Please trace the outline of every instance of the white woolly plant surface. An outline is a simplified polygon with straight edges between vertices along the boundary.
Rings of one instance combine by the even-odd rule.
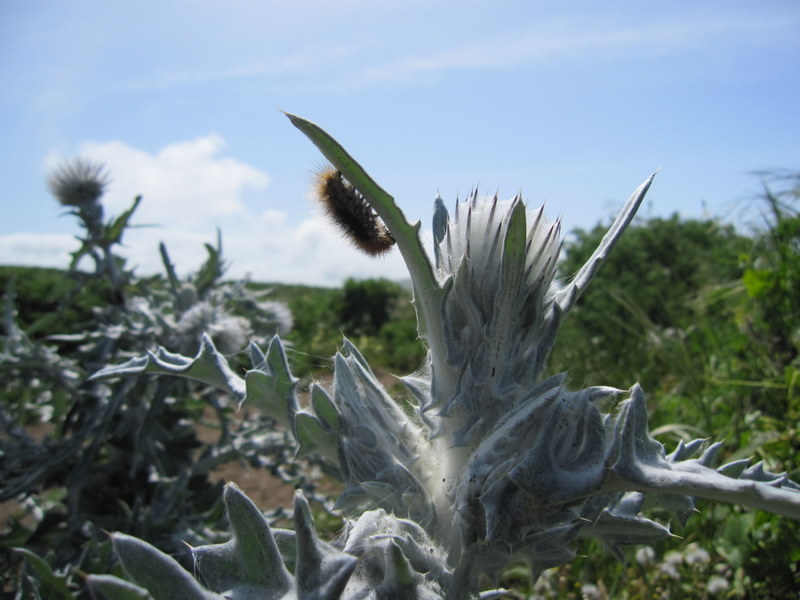
[[[493,577],[513,560],[526,559],[534,574],[573,559],[576,539],[594,537],[620,558],[622,545],[650,543],[671,535],[668,528],[641,515],[642,507],[659,506],[683,522],[694,509],[694,496],[734,502],[800,519],[800,488],[786,477],[740,461],[714,469],[718,443],[707,447],[703,440],[682,444],[670,455],[649,435],[644,394],[637,384],[628,390],[605,387],[568,391],[563,374],[542,380],[543,370],[562,318],[572,307],[635,214],[652,181],[651,177],[636,189],[594,254],[568,284],[553,282],[560,248],[559,223],[547,221],[542,210],[529,211],[519,197],[509,201],[487,200],[474,193],[450,216],[441,199],[435,201],[433,261],[421,246],[419,222],[410,225],[392,199],[334,139],[311,122],[289,114],[292,123],[305,133],[376,211],[396,241],[412,277],[420,333],[430,348],[424,369],[402,379],[416,403],[416,414],[409,415],[386,393],[357,349],[348,340],[336,358],[332,391],[312,384],[310,406],[300,409],[282,344],[276,335],[265,354],[251,343],[252,370],[243,379],[234,374],[208,337],[194,360],[160,350],[96,374],[98,378],[131,373],[169,373],[192,377],[227,389],[242,401],[254,403],[292,429],[304,453],[320,453],[337,466],[347,487],[336,504],[359,521],[353,521],[337,547],[368,561],[355,569],[356,576],[378,577],[383,592],[412,581],[419,597],[466,598],[477,594],[481,572]],[[419,581],[406,575],[415,570]]]

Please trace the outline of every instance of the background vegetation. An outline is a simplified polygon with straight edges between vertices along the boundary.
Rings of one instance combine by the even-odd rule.
[[[759,204],[764,219],[760,228],[746,234],[712,220],[687,220],[676,217],[640,221],[626,232],[610,259],[564,324],[550,363],[551,372],[568,371],[573,388],[587,384],[626,387],[641,381],[647,394],[654,434],[670,449],[678,440],[705,437],[723,441],[722,461],[753,456],[799,480],[800,361],[800,216],[795,207],[800,181],[794,176],[771,182]],[[626,566],[617,562],[601,548],[586,544],[572,564],[549,572],[534,587],[523,568],[509,570],[503,583],[514,588],[516,597],[567,598],[707,598],[712,597],[791,598],[800,587],[800,528],[795,521],[729,507],[704,505],[685,525],[671,524],[679,539],[631,553]],[[371,364],[402,376],[420,367],[426,350],[417,338],[410,290],[388,280],[348,280],[341,289],[249,283],[252,292],[269,290],[270,298],[289,304],[295,324],[285,338],[290,344],[289,360],[295,374],[308,380],[324,376],[343,335],[354,341]],[[100,279],[84,284],[67,310],[61,310],[63,298],[74,292],[73,275],[50,269],[1,267],[0,290],[14,280],[18,325],[36,343],[55,344],[64,356],[77,351],[72,341],[52,341],[50,334],[79,333],[91,326],[93,316],[109,302],[109,287]],[[600,225],[589,231],[574,231],[566,243],[560,275],[567,279],[596,247],[606,228]],[[26,526],[13,517],[0,538],[0,547],[35,545],[42,526]],[[1,399],[9,413],[26,415],[28,427],[52,417],[11,407],[29,400],[7,381]],[[5,551],[2,572],[9,579],[21,563]],[[170,412],[171,418],[200,419],[203,411],[193,404],[193,411]],[[129,286],[167,287],[167,279],[128,282]],[[69,412],[69,398],[61,397],[62,412]],[[11,438],[6,430],[0,440],[5,446]],[[219,517],[207,506],[208,519]],[[65,566],[52,558],[52,569]]]

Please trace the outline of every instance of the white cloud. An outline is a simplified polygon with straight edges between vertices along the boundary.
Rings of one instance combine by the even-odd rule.
[[[0,263],[5,265],[24,266],[34,266],[64,268],[68,265],[71,258],[68,253],[77,249],[79,245],[75,237],[68,234],[48,234],[15,233],[0,236]]]
[[[211,135],[186,142],[174,143],[153,154],[118,141],[102,143],[88,142],[81,145],[81,155],[105,164],[113,182],[103,200],[109,219],[130,207],[134,193],[142,193],[143,199],[133,218],[133,224],[149,224],[154,226],[127,229],[122,247],[117,250],[140,275],[164,272],[158,243],[165,242],[172,262],[182,276],[196,271],[208,256],[203,244],[216,245],[217,227],[222,231],[223,257],[229,262],[229,277],[251,276],[256,281],[299,283],[338,287],[346,277],[385,277],[404,280],[408,274],[396,249],[387,257],[376,259],[361,255],[346,242],[332,225],[317,215],[293,222],[286,213],[270,210],[254,214],[241,199],[246,190],[264,190],[271,180],[266,173],[232,158],[220,156],[224,143],[220,136]],[[66,267],[69,253],[78,247],[77,239],[69,235],[12,234],[0,237],[0,263]]]
[[[266,173],[234,159],[220,156],[225,143],[220,136],[213,134],[190,141],[171,144],[153,155],[117,141],[103,143],[87,142],[80,145],[79,154],[104,163],[111,174],[112,182],[103,201],[111,213],[118,214],[129,207],[133,199],[132,194],[141,194],[144,200],[137,211],[137,222],[164,225],[181,222],[182,227],[194,228],[203,227],[217,219],[243,213],[241,198],[244,189],[264,190],[271,180]]]
[[[333,226],[313,216],[297,223],[290,223],[283,213],[269,211],[258,215],[248,215],[230,227],[222,229],[223,256],[229,265],[228,276],[235,278],[251,277],[254,281],[293,283],[326,286],[338,286],[347,278],[385,277],[399,280],[407,277],[407,272],[398,251],[394,250],[389,256],[376,259],[360,254],[345,241]],[[216,231],[212,228],[201,231],[173,226],[133,230],[126,234],[124,255],[128,258],[130,266],[136,265],[138,274],[158,273],[163,271],[158,245],[162,240],[166,245],[171,259],[180,274],[185,276],[197,270],[207,256],[204,244],[216,245]]]

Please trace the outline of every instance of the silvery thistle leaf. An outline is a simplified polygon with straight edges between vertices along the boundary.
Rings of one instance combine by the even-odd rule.
[[[701,439],[681,446],[670,455],[649,434],[644,394],[637,384],[626,390],[607,387],[568,390],[563,375],[541,379],[561,321],[592,279],[635,214],[654,177],[648,178],[632,195],[595,252],[568,284],[554,281],[560,245],[558,222],[547,222],[542,210],[529,211],[519,197],[506,201],[482,198],[475,192],[450,215],[441,199],[435,201],[433,262],[422,246],[419,222],[410,225],[394,201],[330,135],[309,121],[289,114],[292,123],[305,133],[378,214],[395,240],[412,277],[419,329],[430,350],[422,371],[402,379],[418,408],[412,416],[401,409],[382,387],[357,349],[347,341],[335,360],[334,388],[312,387],[312,404],[300,410],[279,338],[272,339],[266,357],[251,344],[253,367],[243,380],[233,373],[208,339],[194,360],[159,351],[98,373],[98,378],[130,373],[170,373],[193,377],[227,389],[242,401],[254,402],[293,430],[303,452],[317,452],[335,463],[347,488],[337,504],[357,519],[340,543],[363,558],[383,556],[382,585],[396,585],[414,569],[427,575],[424,589],[454,600],[476,595],[480,573],[495,575],[513,560],[526,559],[534,573],[572,560],[574,541],[592,536],[620,558],[624,545],[648,543],[670,536],[669,528],[642,516],[642,510],[655,504],[683,520],[693,511],[695,496],[737,503],[800,519],[800,487],[781,475],[735,463],[714,469],[715,445],[705,450]],[[429,564],[419,564],[419,551],[431,547]],[[368,546],[356,544],[362,530],[370,531]],[[381,534],[392,540],[393,547],[382,545]]]
[[[143,541],[121,534],[113,535],[114,545],[126,574],[137,586],[131,585],[112,576],[89,577],[90,586],[114,598],[151,598],[155,600],[192,599],[220,599],[245,600],[265,598],[290,600],[308,598],[332,600],[340,597],[356,565],[357,559],[317,539],[308,505],[300,491],[295,498],[295,531],[272,529],[253,503],[232,483],[225,488],[224,499],[234,538],[225,544],[203,546],[191,549],[195,570],[202,585],[174,559]],[[289,564],[294,568],[294,575],[286,568]]]
[[[212,599],[251,600],[266,598],[288,600],[333,600],[340,598],[375,600],[386,597],[430,600],[443,599],[438,581],[447,577],[441,570],[444,561],[421,527],[412,522],[397,519],[380,510],[365,513],[346,535],[347,541],[342,550],[317,539],[308,504],[300,491],[296,494],[294,515],[295,531],[272,529],[254,504],[232,483],[225,488],[224,499],[234,538],[223,544],[208,545],[191,549],[197,580],[172,558],[145,542],[122,534],[113,535],[115,548],[127,575],[135,585],[111,576],[89,576],[89,585],[113,599],[151,598],[155,600],[187,599],[208,600]],[[426,577],[433,571],[438,578]]]

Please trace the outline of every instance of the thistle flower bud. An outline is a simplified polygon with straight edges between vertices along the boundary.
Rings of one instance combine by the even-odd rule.
[[[62,205],[85,210],[97,204],[109,183],[109,179],[103,164],[95,163],[85,159],[79,158],[68,161],[52,171],[48,178],[48,187],[50,191]]]
[[[181,316],[176,327],[178,349],[185,352],[193,352],[205,331],[209,334],[221,352],[228,354],[240,351],[246,345],[250,332],[249,324],[244,318],[228,314],[226,311],[207,302],[199,302]]]

